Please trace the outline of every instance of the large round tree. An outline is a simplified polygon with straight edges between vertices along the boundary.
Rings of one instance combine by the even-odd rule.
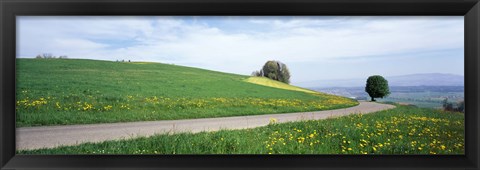
[[[275,61],[271,60],[272,61],[267,61],[263,67],[260,71],[260,75],[268,78],[282,82],[289,84],[290,82],[290,74],[288,69],[287,66],[283,63],[279,61]]]
[[[365,90],[369,95],[371,97],[371,101],[376,101],[375,98],[382,98],[387,96],[390,94],[389,90],[388,81],[383,77],[379,75],[372,75],[374,76],[370,76],[367,80]]]

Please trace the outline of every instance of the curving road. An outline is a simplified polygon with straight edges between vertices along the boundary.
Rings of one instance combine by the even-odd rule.
[[[34,127],[16,128],[16,144],[17,150],[48,148],[57,147],[63,145],[75,145],[87,142],[98,142],[110,140],[125,139],[166,133],[189,132],[213,131],[221,129],[241,129],[258,127],[268,125],[271,118],[275,118],[278,123],[305,120],[315,120],[348,115],[353,114],[364,114],[394,108],[396,107],[392,105],[361,101],[359,105],[348,108],[332,110],[295,113],[275,114],[246,116],[242,116],[215,118],[189,119],[185,120],[171,120],[121,123],[98,124],[80,125],[56,126]]]

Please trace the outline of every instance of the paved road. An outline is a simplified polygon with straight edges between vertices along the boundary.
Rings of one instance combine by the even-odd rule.
[[[104,124],[79,125],[57,126],[35,127],[16,128],[16,146],[18,150],[45,148],[51,148],[63,145],[75,145],[87,142],[98,142],[110,140],[134,138],[144,136],[150,136],[156,134],[184,132],[190,131],[190,132],[213,131],[221,129],[238,129],[251,128],[268,125],[271,118],[276,118],[278,123],[304,120],[323,119],[353,114],[362,114],[374,112],[382,110],[394,108],[396,106],[369,102],[361,102],[358,106],[342,109],[322,111],[295,113],[275,114],[248,116],[243,116],[216,118],[209,118],[181,120],[149,121],[143,122],[114,123]]]

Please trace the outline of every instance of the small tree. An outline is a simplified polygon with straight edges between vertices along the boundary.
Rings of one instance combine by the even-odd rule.
[[[53,58],[53,55],[50,53],[43,53],[42,56],[43,58],[48,59]]]
[[[465,112],[465,101],[464,100],[459,102],[458,101],[458,105],[456,109],[456,110],[460,112]]]
[[[448,98],[445,98],[443,101],[442,107],[443,105],[443,110],[448,111],[454,111],[461,112],[465,112],[465,103],[466,102],[462,101],[456,103],[456,107],[455,108],[454,103],[448,101]]]
[[[454,110],[453,103],[448,102],[448,100],[446,97],[443,102],[443,107],[445,111],[453,111]]]
[[[371,97],[371,101],[376,101],[375,98],[382,98],[387,96],[390,94],[389,89],[388,82],[386,79],[379,75],[373,75],[368,78],[367,81],[366,85],[365,90],[369,95]]]
[[[255,76],[258,77],[262,76],[260,72],[261,71],[253,71],[251,74],[251,76]]]

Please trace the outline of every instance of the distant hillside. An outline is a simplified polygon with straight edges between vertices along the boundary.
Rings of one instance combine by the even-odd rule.
[[[386,76],[390,86],[464,86],[464,76],[456,75],[452,74],[432,73],[426,74],[415,74],[396,76]],[[311,88],[326,87],[358,87],[365,86],[365,84],[367,77],[364,79],[352,79],[330,80],[320,80],[306,82],[296,83],[294,84],[301,87]]]
[[[392,86],[463,86],[464,84],[464,76],[450,74],[432,73],[430,74],[417,74],[398,76],[391,77],[387,77]]]

